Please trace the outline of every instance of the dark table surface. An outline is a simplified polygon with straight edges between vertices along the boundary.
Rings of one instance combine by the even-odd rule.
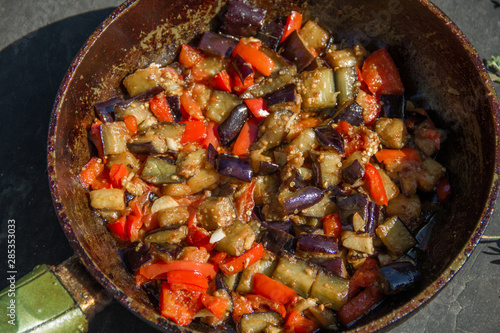
[[[49,116],[60,83],[69,65],[83,43],[93,31],[122,1],[116,0],[46,0],[42,1],[22,0],[0,0],[0,86],[1,140],[4,144],[0,161],[0,211],[2,216],[0,234],[0,290],[7,286],[6,273],[7,246],[6,242],[7,220],[16,219],[17,254],[16,252],[18,278],[27,273],[36,265],[42,263],[57,265],[73,254],[55,215],[47,183],[45,150]],[[426,306],[399,326],[392,328],[391,332],[500,332],[500,241],[482,241],[464,266],[447,287]],[[500,1],[486,0],[434,0],[436,4],[459,26],[475,47],[482,58],[500,54]],[[115,302],[94,318],[89,327],[90,332],[153,332],[156,331]],[[500,235],[500,215],[497,209],[486,231],[485,235]],[[500,84],[495,84],[496,91],[500,91]]]

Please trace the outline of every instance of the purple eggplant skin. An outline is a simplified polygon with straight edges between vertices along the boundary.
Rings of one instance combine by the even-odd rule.
[[[261,241],[266,249],[270,250],[270,251],[279,255],[283,252],[294,253],[296,248],[297,240],[294,236],[287,232],[270,224],[267,222],[263,222],[264,229],[262,235]]]
[[[343,198],[337,198],[337,205],[339,209],[339,213],[340,219],[343,225],[352,224],[352,217],[356,212],[364,219],[365,219],[369,201],[367,196],[363,194],[353,194]]]
[[[177,94],[172,96],[167,96],[166,99],[171,113],[175,121],[177,122],[181,121],[183,116],[182,116],[180,104],[180,98]]]
[[[234,48],[238,42],[236,39],[220,34],[210,31],[206,31],[208,32],[204,32],[198,44],[197,48],[207,54],[213,56],[219,56],[229,58]]]
[[[404,119],[404,113],[406,101],[403,93],[399,95],[381,95],[380,100],[382,103],[382,116],[389,118],[397,118]]]
[[[288,177],[284,183],[284,185],[288,187],[297,189],[299,190],[306,187],[307,185],[307,183],[306,183],[298,172],[297,170],[294,170],[292,176]]]
[[[289,84],[279,89],[264,96],[264,98],[267,107],[277,104],[289,102],[294,102],[295,100],[295,85],[293,84]]]
[[[293,230],[293,225],[294,225],[292,221],[264,221],[262,225],[267,226],[282,230],[283,231],[292,234]]]
[[[239,77],[242,82],[244,82],[246,78],[254,73],[254,72],[251,65],[244,60],[239,54],[237,54],[233,57],[232,62],[232,64],[235,71]]]
[[[334,118],[334,122],[345,121],[354,126],[359,126],[363,124],[364,123],[363,114],[363,109],[357,102],[353,102],[346,107],[342,109],[338,115]]]
[[[344,142],[343,138],[341,136],[333,127],[329,125],[324,126],[320,126],[313,129],[316,135],[316,139],[322,146],[326,147],[330,147],[334,149],[343,155],[345,153]]]
[[[240,0],[230,0],[228,3],[228,7],[223,19],[223,24],[221,28],[223,32],[236,37],[250,37],[255,36],[258,30],[263,26],[267,10],[252,5]]]
[[[137,100],[145,102],[150,100],[153,97],[164,91],[164,88],[161,86],[157,86],[148,90],[133,96],[132,100]]]
[[[253,174],[249,158],[238,158],[238,157],[226,154],[220,154],[218,160],[217,167],[217,171],[220,175],[232,177],[240,180],[246,182],[250,182]]]
[[[224,146],[228,146],[232,141],[236,139],[248,118],[250,113],[248,108],[245,103],[235,106],[228,117],[218,126],[217,125],[217,130],[221,144]]]
[[[259,39],[264,44],[272,50],[276,51],[279,44],[281,40],[284,30],[284,25],[277,22],[269,21],[271,22],[265,22],[262,27],[257,33],[255,37]]]
[[[364,176],[364,170],[362,166],[358,160],[356,159],[348,166],[342,171],[342,180],[347,183],[351,185],[355,183],[357,181]]]
[[[375,203],[376,202],[369,201],[368,206],[367,204],[366,216],[364,217],[365,223],[365,232],[366,232],[371,236],[375,238],[376,236],[376,228],[378,227],[380,214],[380,206]]]
[[[334,274],[342,278],[346,278],[349,276],[347,271],[346,266],[344,263],[344,259],[341,257],[337,257],[333,258],[329,258],[323,259],[324,258],[313,259],[310,261],[322,267],[324,270]]]
[[[308,186],[294,193],[294,195],[289,198],[283,201],[283,205],[287,214],[292,214],[296,211],[300,211],[307,208],[312,206],[317,203],[322,199],[324,195],[322,190],[314,186]]]
[[[278,171],[280,167],[278,164],[271,162],[264,161],[260,161],[259,166],[259,174],[264,175],[269,175],[273,174]]]
[[[332,236],[329,236],[317,234],[302,234],[298,237],[297,246],[297,250],[305,252],[326,253],[333,254],[338,253],[339,249],[339,244],[338,239]]]
[[[304,40],[301,38],[297,30],[296,30],[291,33],[283,43],[283,47],[281,55],[295,64],[298,72],[303,71],[315,58],[313,54],[312,54]]]
[[[137,246],[130,248],[125,249],[122,253],[122,259],[126,266],[131,272],[135,272],[138,268],[147,263],[153,260],[153,257],[151,253],[152,247],[149,243],[137,243]]]
[[[383,283],[382,283],[385,294],[394,294],[407,289],[413,286],[421,279],[421,275],[417,268],[413,264],[409,262],[396,262],[380,268],[380,272],[384,279]]]
[[[103,123],[106,122],[112,122],[114,121],[113,112],[114,108],[116,105],[124,102],[123,98],[122,98],[118,96],[114,97],[109,100],[104,102],[94,104],[95,111],[97,116]]]
[[[207,161],[215,167],[216,167],[217,164],[218,152],[212,144],[210,143],[207,149],[206,157]]]

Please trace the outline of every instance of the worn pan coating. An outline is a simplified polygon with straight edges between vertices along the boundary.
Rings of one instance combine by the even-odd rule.
[[[294,5],[314,16],[340,40],[361,42],[371,50],[384,45],[389,49],[402,73],[407,95],[412,96],[428,109],[438,126],[448,130],[448,139],[441,150],[439,159],[447,168],[453,192],[451,199],[444,207],[434,228],[426,254],[427,258],[421,266],[423,280],[419,287],[389,299],[354,326],[353,330],[367,332],[383,328],[417,309],[439,291],[461,267],[478,242],[493,211],[499,185],[499,107],[492,85],[476,52],[456,26],[438,9],[427,1],[407,0],[316,0],[305,2],[255,0],[256,4],[267,8],[271,18],[287,14]],[[221,0],[142,0],[125,2],[91,36],[72,64],[62,84],[52,113],[48,144],[48,169],[51,189],[57,214],[71,244],[91,274],[119,301],[133,312],[159,329],[174,332],[208,331],[203,327],[179,327],[159,315],[145,294],[135,288],[133,278],[122,265],[115,242],[99,217],[90,209],[87,194],[77,179],[78,172],[92,154],[86,134],[94,117],[91,104],[110,98],[121,91],[120,83],[127,74],[152,62],[166,64],[172,59],[180,43],[185,43],[218,22],[217,14],[226,2]]]

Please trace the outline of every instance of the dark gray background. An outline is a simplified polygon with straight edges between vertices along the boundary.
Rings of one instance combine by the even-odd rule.
[[[69,65],[83,43],[104,18],[122,2],[114,0],[45,0],[41,1],[23,0],[0,0],[0,112],[2,153],[0,161],[0,211],[2,217],[0,239],[0,290],[8,284],[5,279],[6,243],[6,225],[8,219],[15,219],[17,228],[17,269],[20,277],[28,272],[37,264],[44,263],[57,265],[73,253],[55,216],[47,183],[45,150],[49,116],[58,87]],[[500,332],[500,242],[487,242],[483,241],[453,280],[431,303],[398,327],[393,328],[391,332]],[[500,55],[500,9],[497,1],[483,0],[434,0],[436,4],[459,26],[475,47],[482,58],[488,58],[493,54]],[[90,332],[154,332],[153,329],[115,302],[103,312],[97,315],[90,324]],[[486,235],[500,235],[500,216],[498,210],[486,231]],[[496,83],[495,88],[499,91],[500,85]]]

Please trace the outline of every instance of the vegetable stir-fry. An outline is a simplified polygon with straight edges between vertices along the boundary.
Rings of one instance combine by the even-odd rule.
[[[120,245],[127,248],[122,255],[138,286],[150,294],[162,315],[180,325],[189,325],[193,319],[220,329],[234,324],[243,332],[312,332],[320,328],[337,329],[350,326],[384,299],[384,295],[397,293],[417,283],[420,277],[412,250],[417,244],[415,234],[426,222],[427,213],[449,198],[451,191],[444,167],[434,159],[444,137],[425,111],[404,98],[404,86],[391,55],[383,48],[370,53],[360,44],[342,48],[315,20],[304,21],[301,13],[293,11],[283,22],[266,21],[266,11],[239,0],[230,0],[219,32],[204,32],[196,45],[180,45],[178,60],[163,68],[154,63],[127,76],[122,82],[129,95],[94,105],[97,116],[89,131],[97,152],[79,173],[82,185],[89,189],[91,206],[100,214]]]

